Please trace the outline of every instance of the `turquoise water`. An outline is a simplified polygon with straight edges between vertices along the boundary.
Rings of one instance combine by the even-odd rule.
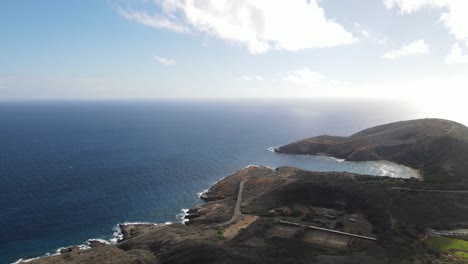
[[[271,152],[268,148],[282,145],[296,140],[321,134],[348,135],[368,127],[387,122],[418,117],[415,110],[405,105],[379,102],[352,101],[238,102],[175,102],[161,101],[131,102],[118,101],[112,102],[30,102],[0,103],[0,224],[0,263],[9,263],[18,259],[39,256],[63,246],[83,243],[89,238],[111,239],[114,225],[124,222],[152,222],[159,223],[180,221],[181,208],[190,208],[200,203],[197,193],[209,188],[213,183],[233,172],[249,165],[290,166],[319,171],[346,171],[365,174],[408,177],[412,174],[403,167],[391,163],[347,162],[325,157],[283,155]]]

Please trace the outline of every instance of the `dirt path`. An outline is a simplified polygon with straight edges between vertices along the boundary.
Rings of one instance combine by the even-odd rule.
[[[395,222],[396,222],[391,213],[391,207],[394,200],[408,193],[409,189],[400,188],[402,189],[400,190],[405,190],[405,191],[390,198],[387,204],[386,211],[387,214],[391,225],[391,228],[400,235],[408,239],[413,241],[414,245],[415,244],[422,255],[425,256],[429,263],[438,263],[435,259],[430,256],[421,244],[421,241],[420,241],[416,239],[416,240],[402,233],[396,228],[395,227]]]
[[[395,199],[406,194],[408,192],[403,192],[399,194],[390,198],[387,204],[386,210],[386,214],[388,215],[392,230],[393,229],[395,229],[395,225],[394,227],[395,222],[396,222],[391,213],[391,211],[390,209],[392,205],[394,199]]]
[[[447,131],[442,134],[448,134],[452,133],[455,128],[455,126],[456,125],[452,124],[452,127]]]

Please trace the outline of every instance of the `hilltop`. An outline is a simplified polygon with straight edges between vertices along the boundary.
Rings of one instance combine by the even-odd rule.
[[[397,122],[369,128],[348,137],[341,137],[324,135],[301,140],[275,149],[275,152],[291,154],[326,155],[353,161],[386,160],[396,162],[420,170],[426,181],[437,182],[468,181],[468,136],[468,127],[452,121],[440,119],[419,119],[415,120]]]

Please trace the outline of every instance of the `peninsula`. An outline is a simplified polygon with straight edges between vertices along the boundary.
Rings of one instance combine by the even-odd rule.
[[[468,128],[461,124],[451,121],[440,119],[420,119],[418,120],[404,121],[382,125],[367,129],[347,137],[342,137],[323,135],[298,141],[275,149],[276,152],[292,154],[323,155],[354,161],[386,160],[391,161],[421,170],[426,181],[468,181],[468,167],[467,163],[468,157]]]

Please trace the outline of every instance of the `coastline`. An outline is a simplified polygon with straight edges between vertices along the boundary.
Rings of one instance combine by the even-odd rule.
[[[411,172],[417,176],[418,177],[414,177],[417,179],[421,181],[424,181],[424,176],[421,170],[420,169],[416,169],[408,166],[402,165],[400,166],[402,166],[411,171],[413,171]]]
[[[67,252],[62,251],[65,249],[72,249],[70,251],[84,250],[94,248],[90,245],[94,242],[92,241],[97,241],[103,244],[113,245],[126,240],[129,237],[126,237],[126,233],[132,233],[125,230],[128,228],[129,229],[137,228],[135,229],[143,229],[146,227],[156,226],[177,224],[181,224],[186,225],[190,220],[189,216],[190,214],[190,209],[182,208],[178,214],[176,214],[176,218],[177,222],[154,223],[150,222],[127,222],[119,223],[113,226],[111,230],[113,230],[112,236],[110,239],[96,238],[91,238],[80,244],[76,245],[65,246],[57,248],[54,253],[47,252],[44,255],[26,259],[21,258],[11,263],[14,264],[27,263],[35,260],[47,257],[60,255]],[[233,175],[245,169],[253,167],[266,167],[268,166],[254,165],[246,165],[243,169],[237,170],[223,177],[211,184],[210,188],[204,190],[195,194],[200,199],[206,202],[203,198],[203,195],[209,191],[213,186],[232,175]]]
[[[10,264],[15,264],[26,263],[43,258],[47,257],[56,256],[66,253],[78,251],[85,250],[97,247],[104,245],[114,245],[127,239],[130,235],[132,229],[143,229],[158,226],[176,224],[172,222],[159,223],[143,222],[124,222],[115,225],[112,229],[113,231],[112,238],[108,239],[98,238],[93,238],[87,239],[84,243],[76,245],[65,246],[57,248],[54,253],[45,253],[44,255],[26,259],[21,258]]]
[[[259,246],[258,251],[267,250],[266,244],[258,242],[268,239],[268,245],[280,248],[284,246],[278,239],[280,234],[285,235],[283,223],[287,222],[298,226],[303,216],[294,216],[291,212],[285,213],[277,210],[293,207],[297,210],[311,210],[302,199],[301,193],[306,190],[328,190],[321,194],[333,200],[342,199],[342,195],[347,193],[352,196],[348,200],[352,209],[359,201],[374,197],[371,204],[364,203],[362,208],[355,208],[355,210],[364,210],[369,213],[364,220],[359,221],[369,233],[365,235],[379,240],[379,235],[372,233],[373,227],[386,228],[385,218],[375,221],[385,214],[386,204],[396,196],[401,196],[402,192],[397,192],[391,187],[396,185],[406,189],[406,184],[414,182],[410,180],[382,178],[376,181],[368,178],[377,177],[369,175],[357,178],[355,174],[343,172],[321,172],[307,171],[292,167],[282,167],[272,170],[264,166],[248,166],[236,173],[226,176],[200,197],[207,202],[195,208],[181,210],[185,220],[190,220],[190,225],[184,223],[172,223],[158,224],[143,222],[123,223],[116,226],[113,243],[97,240],[87,240],[87,247],[74,246],[58,249],[55,254],[24,260],[19,260],[14,263],[26,263],[31,261],[46,264],[69,258],[86,259],[85,263],[95,263],[95,256],[109,256],[108,261],[115,261],[117,256],[134,256],[133,252],[147,251],[144,256],[155,256],[164,255],[165,263],[185,263],[195,257],[206,256],[206,252],[217,250],[226,253],[225,249],[238,250],[248,259],[250,253],[235,247],[224,241],[229,240],[240,242],[247,237],[253,236],[255,245]],[[298,239],[297,243],[311,237],[302,233],[300,237],[286,235],[285,240]],[[337,230],[330,226],[326,226],[322,231]],[[252,203],[243,204],[242,212],[240,208],[243,199]],[[346,234],[357,234],[345,229]],[[354,223],[346,222],[349,229]],[[251,231],[238,232],[240,228]],[[52,257],[44,260],[37,260],[44,257]],[[331,220],[326,218],[321,224]],[[322,228],[313,224],[313,228]],[[244,185],[247,181],[248,183],[244,191]],[[172,262],[174,256],[178,261]],[[374,202],[380,206],[374,207]],[[310,200],[318,197],[311,196]],[[285,208],[284,202],[289,203]],[[329,211],[337,210],[332,207]],[[359,243],[355,249],[360,248]],[[54,257],[61,254],[65,256]],[[111,256],[106,254],[117,254]],[[224,257],[220,256],[218,261]]]
[[[97,247],[103,245],[114,245],[127,239],[131,235],[132,229],[138,229],[139,231],[142,229],[149,228],[157,226],[163,226],[175,224],[184,224],[190,220],[185,218],[188,214],[188,209],[181,209],[181,212],[176,215],[177,222],[151,223],[153,222],[125,222],[116,224],[112,228],[113,232],[111,238],[107,239],[102,238],[91,238],[80,244],[67,246],[63,246],[56,249],[54,253],[47,252],[43,255],[35,257],[25,259],[21,258],[10,264],[15,264],[26,263],[46,257],[57,256],[65,253],[89,249]]]
[[[424,180],[424,176],[421,171],[420,169],[416,169],[409,166],[398,163],[393,161],[387,160],[348,160],[339,158],[332,156],[329,155],[325,153],[311,154],[292,154],[281,152],[278,151],[279,147],[269,147],[268,150],[277,154],[290,155],[298,156],[317,157],[324,157],[332,159],[338,162],[338,163],[345,162],[354,162],[358,163],[367,162],[388,162],[388,163],[396,165],[406,169],[411,172],[411,174],[415,176],[414,178],[418,179],[418,180],[422,181]],[[371,176],[381,177],[388,176],[394,178],[399,178],[406,179],[408,178],[402,177],[393,177],[389,175],[373,175]],[[360,173],[355,173],[358,174]]]
[[[126,234],[130,234],[132,229],[140,230],[139,232],[149,227],[156,226],[178,224],[182,224],[186,225],[190,220],[190,209],[182,208],[178,214],[176,214],[176,218],[177,222],[153,223],[151,222],[125,222],[116,224],[112,229],[113,231],[111,239],[95,238],[87,239],[83,244],[67,246],[57,248],[54,253],[47,253],[41,256],[27,259],[23,259],[21,258],[11,264],[27,263],[41,258],[60,255],[68,252],[93,248],[92,244],[105,244],[112,245],[127,240]],[[223,180],[245,169],[264,167],[274,171],[278,168],[272,168],[268,166],[258,165],[246,165],[243,169],[237,170],[221,178],[215,182],[207,189],[205,189],[201,192],[196,193],[197,197],[205,202],[204,195],[214,186]],[[424,180],[419,170],[390,161],[383,160],[383,161],[392,163],[405,168],[417,176],[417,180]],[[332,158],[338,162],[347,161],[345,160],[326,155],[314,155],[300,154],[303,156],[311,156]],[[273,148],[275,153],[283,154],[285,153],[276,152],[276,148]],[[352,161],[355,162],[368,162],[366,161]],[[384,177],[382,176],[372,175],[376,177]],[[401,177],[391,177],[394,178],[399,178],[406,179]]]
[[[454,193],[467,193],[440,189],[415,189],[416,180],[424,181],[423,170],[428,174],[428,181],[417,184],[424,187],[426,183],[431,184],[429,174],[425,169],[417,169],[388,160],[372,160],[386,156],[373,155],[368,161],[365,156],[347,157],[351,160],[339,159],[318,151],[317,154],[298,154],[302,156],[317,157],[316,159],[303,159],[307,161],[312,160],[332,166],[310,170],[289,166],[273,168],[266,166],[249,165],[218,180],[207,190],[195,194],[206,203],[190,209],[183,208],[176,216],[177,222],[167,222],[163,224],[144,222],[126,222],[116,225],[112,239],[89,239],[82,245],[58,248],[53,255],[48,253],[44,256],[24,260],[20,259],[13,263],[25,263],[47,257],[52,257],[37,263],[54,263],[55,260],[72,256],[95,261],[94,257],[105,250],[109,255],[121,250],[107,260],[114,261],[117,256],[125,256],[129,258],[150,256],[156,261],[163,255],[162,259],[171,263],[175,255],[183,264],[192,259],[194,255],[207,256],[206,252],[222,251],[218,261],[224,256],[230,257],[243,255],[235,250],[250,256],[250,252],[242,252],[236,243],[225,243],[225,239],[232,239],[236,242],[253,241],[254,248],[269,253],[272,245],[281,249],[284,245],[273,239],[267,244],[261,244],[266,240],[284,234],[289,242],[293,237],[282,233],[281,224],[287,222],[299,227],[299,221],[314,222],[317,217],[316,206],[326,206],[324,222],[319,222],[330,230],[335,230],[344,227],[331,226],[329,221],[344,216],[329,212],[346,212],[363,216],[368,220],[365,230],[382,237],[402,234],[395,231],[395,218],[404,227],[414,225],[427,226],[436,225],[441,217],[450,216],[448,225],[456,225],[461,223],[457,217],[461,209],[447,207],[443,201],[453,200]],[[397,203],[392,209],[392,200],[403,196],[417,203]],[[239,222],[243,232],[230,232],[240,226],[231,227],[239,216],[245,216]],[[312,236],[302,233],[295,236],[301,244]],[[349,220],[345,226],[354,228],[354,224],[349,215],[340,220]],[[268,151],[295,156],[273,147]],[[438,206],[436,221],[432,220],[434,204]],[[421,167],[413,160],[403,160],[402,162]],[[319,171],[328,168],[346,169],[343,171]],[[250,227],[249,217],[254,217],[258,222]],[[417,238],[421,233],[417,229],[409,231]],[[230,230],[222,230],[220,226],[229,226]],[[371,174],[358,173],[354,171],[375,173]],[[342,166],[334,166],[339,163],[347,163]],[[421,192],[413,196],[413,190]],[[233,212],[231,219],[226,218]],[[137,250],[141,255],[135,256]],[[421,206],[423,213],[418,211]],[[62,254],[66,256],[53,257]]]

